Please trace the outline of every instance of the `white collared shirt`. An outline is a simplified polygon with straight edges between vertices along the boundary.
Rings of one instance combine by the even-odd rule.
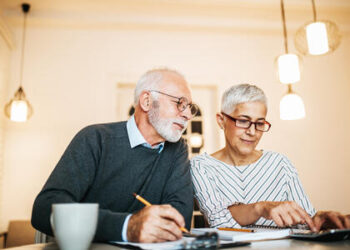
[[[159,149],[159,153],[161,153],[164,147],[164,142],[162,142],[152,147],[144,138],[137,126],[135,120],[134,115],[132,115],[127,122],[126,127],[127,125],[127,130],[128,136],[130,143],[131,148],[141,145],[145,147],[155,149]]]

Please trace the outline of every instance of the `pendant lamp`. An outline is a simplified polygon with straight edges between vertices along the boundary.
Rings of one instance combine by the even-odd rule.
[[[288,46],[288,40],[286,24],[285,15],[284,4],[283,0],[281,0],[281,12],[283,28],[284,46],[285,53],[279,56],[276,60],[276,62],[278,70],[278,77],[280,82],[284,84],[292,84],[297,82],[300,81],[300,57],[296,54],[293,53],[289,53]]]
[[[11,121],[20,122],[24,122],[28,120],[31,116],[33,112],[33,108],[27,99],[24,91],[22,86],[23,74],[24,53],[25,49],[25,41],[26,27],[26,23],[27,15],[30,9],[30,5],[24,2],[21,6],[24,14],[23,28],[22,39],[22,45],[20,63],[20,85],[18,89],[15,93],[13,98],[5,105],[5,114]]]
[[[311,0],[312,4],[313,16],[313,21],[307,23],[297,30],[294,40],[295,46],[297,50],[301,53],[305,55],[321,55],[329,53],[335,50],[340,44],[341,40],[341,36],[338,28],[336,24],[328,20],[318,20],[316,12],[315,1]]]
[[[289,83],[287,93],[283,97],[280,102],[280,119],[285,120],[294,120],[301,119],[305,117],[305,109],[303,101],[301,97],[294,92],[293,92],[291,83],[290,85]]]

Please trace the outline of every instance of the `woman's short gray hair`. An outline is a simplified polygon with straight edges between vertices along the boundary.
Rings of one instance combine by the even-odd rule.
[[[141,77],[137,83],[134,92],[134,105],[136,106],[138,103],[139,98],[142,91],[149,90],[156,90],[161,91],[161,85],[164,73],[168,73],[175,74],[183,78],[184,78],[179,72],[166,68],[161,68],[159,69],[155,69],[148,71],[144,74]],[[156,97],[157,95],[156,93],[152,93],[152,96]]]
[[[251,102],[262,102],[266,107],[267,109],[267,98],[264,93],[263,90],[258,87],[254,85],[248,84],[238,84],[240,85],[235,85],[231,87],[225,91],[222,97],[221,107],[221,111],[227,114],[231,114],[234,110],[236,106],[237,105],[242,103]]]

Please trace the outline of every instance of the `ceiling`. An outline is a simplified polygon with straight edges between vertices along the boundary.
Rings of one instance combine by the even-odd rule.
[[[280,0],[26,0],[31,6],[30,19],[31,25],[77,25],[95,28],[120,26],[149,27],[163,27],[182,28],[240,30],[249,28],[258,29],[266,29],[281,30]],[[350,0],[315,0],[319,19],[329,19],[336,22],[342,29],[350,32]],[[288,28],[293,30],[312,18],[311,0],[284,0],[285,5]],[[23,16],[20,6],[23,1],[17,0],[0,0],[0,17],[12,26],[20,25]]]

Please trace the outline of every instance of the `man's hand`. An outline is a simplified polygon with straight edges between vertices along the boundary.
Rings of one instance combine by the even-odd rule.
[[[283,227],[306,223],[313,232],[317,230],[311,217],[307,214],[305,210],[300,207],[296,202],[292,201],[275,202],[269,201],[261,202],[261,213],[262,217],[267,218],[265,219],[273,220],[278,226]]]
[[[141,242],[145,243],[156,242],[172,241],[177,240],[182,238],[182,233],[180,228],[185,226],[184,218],[177,210],[170,205],[153,205],[144,208],[139,211],[131,216],[128,223],[127,236],[127,240],[131,242]]]
[[[330,211],[320,211],[316,213],[316,214],[313,218],[313,220],[317,230],[318,231],[321,229],[327,229],[336,228],[341,229],[350,228],[350,215],[343,215],[338,212]]]

